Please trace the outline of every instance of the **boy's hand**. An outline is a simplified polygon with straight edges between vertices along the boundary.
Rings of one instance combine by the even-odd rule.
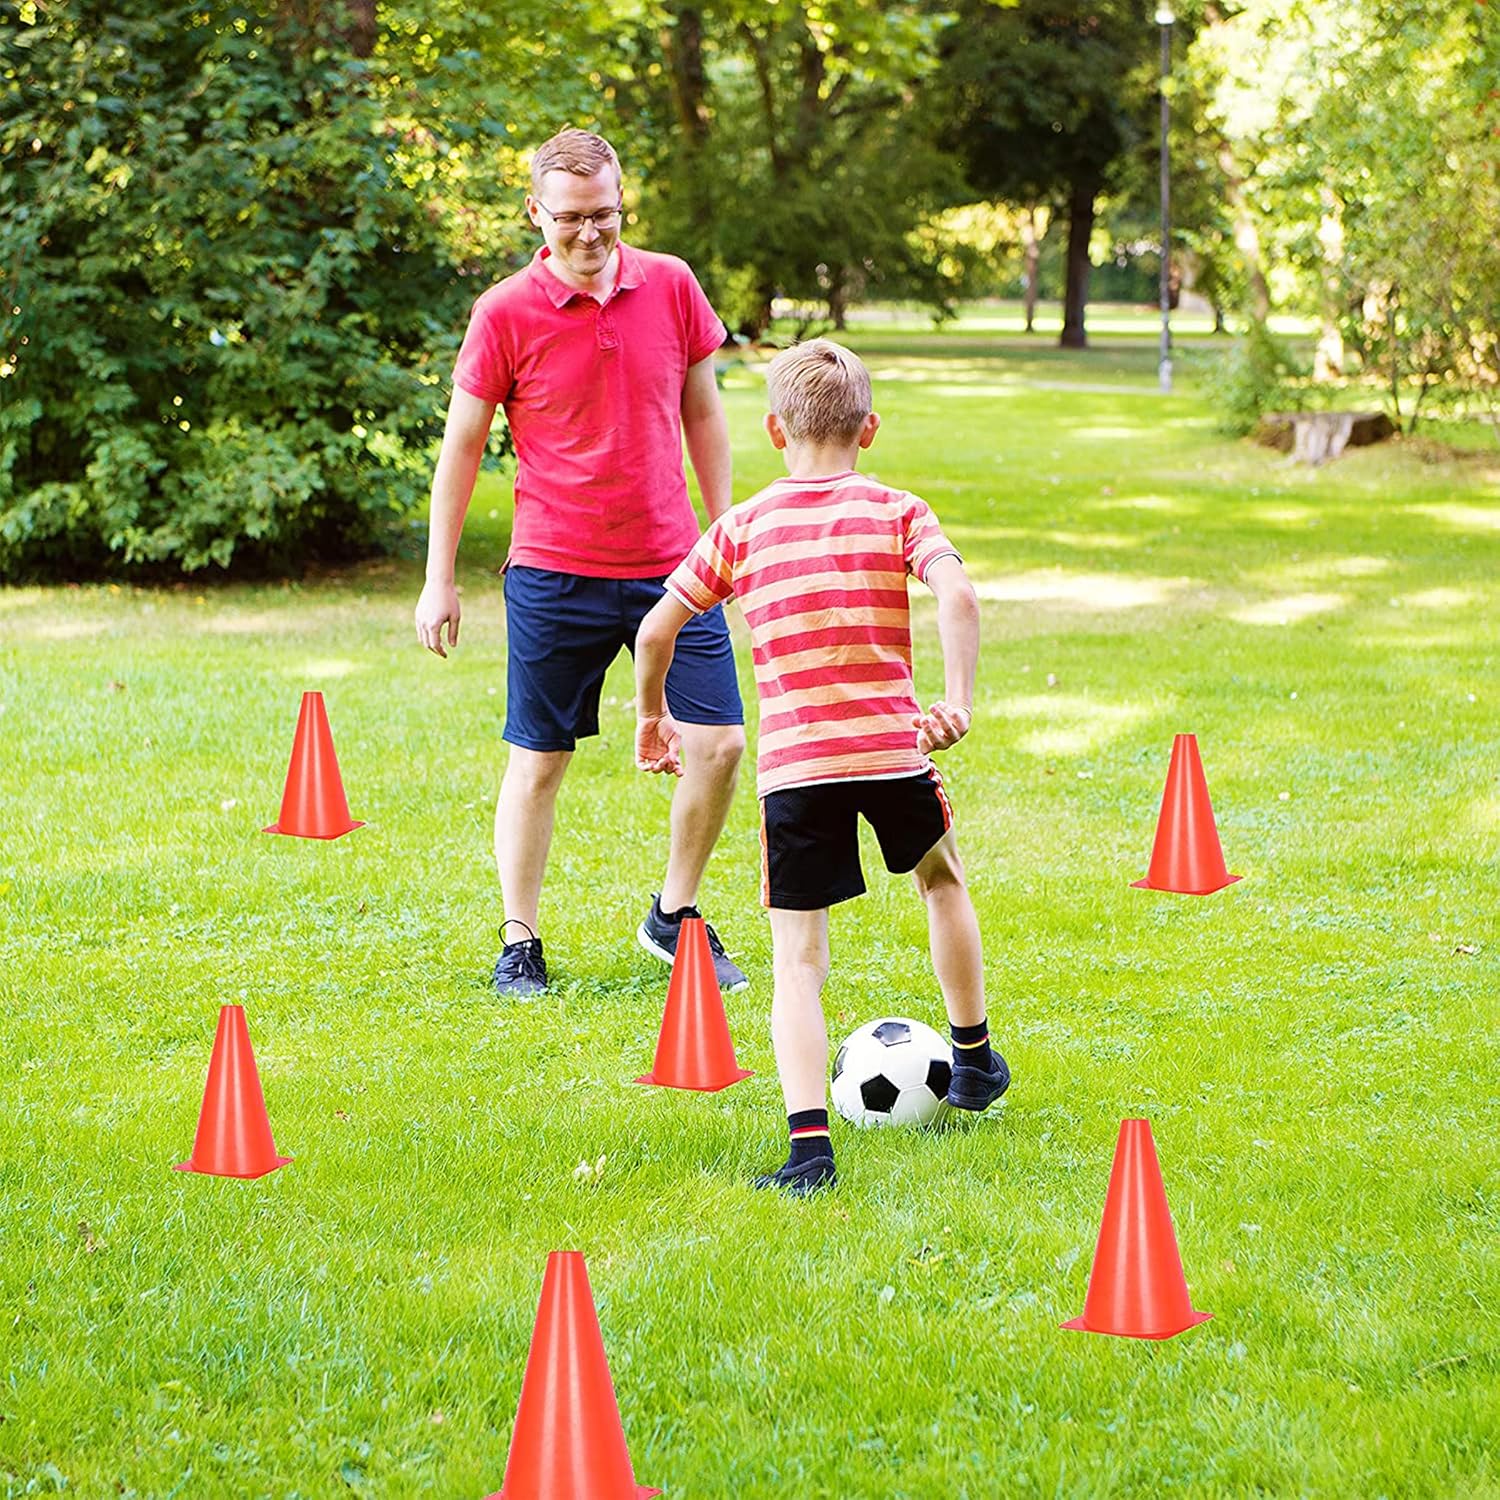
[[[933,704],[927,713],[919,715],[912,720],[918,731],[917,742],[918,752],[924,755],[951,747],[968,733],[972,720],[972,710],[967,707],[950,705],[941,699]]]
[[[682,775],[680,730],[670,716],[665,714],[648,716],[638,714],[635,742],[635,762],[638,769],[653,773],[668,773],[678,776]]]

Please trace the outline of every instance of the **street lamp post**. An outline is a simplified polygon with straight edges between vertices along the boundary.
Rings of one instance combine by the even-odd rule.
[[[1175,16],[1170,4],[1157,5],[1155,19],[1160,28],[1161,60],[1160,71],[1160,155],[1159,159],[1161,228],[1160,291],[1161,330],[1160,337],[1159,380],[1162,393],[1170,393],[1172,389],[1172,371],[1170,329],[1170,247],[1169,106],[1167,89],[1171,60],[1171,35]]]

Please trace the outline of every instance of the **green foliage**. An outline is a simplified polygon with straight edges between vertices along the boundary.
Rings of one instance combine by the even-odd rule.
[[[1380,390],[1392,420],[1410,432],[1426,405],[1493,405],[1500,382],[1500,152],[1500,10],[1471,0],[1259,0],[1204,32],[1195,65],[1205,92],[1204,126],[1220,136],[1227,180],[1245,192],[1241,229],[1251,225],[1274,257],[1284,304],[1320,315],[1323,374],[1360,377]]]
[[[612,79],[622,114],[635,128],[644,185],[640,210],[656,246],[685,255],[734,325],[755,336],[768,327],[773,297],[827,307],[834,318],[859,297],[915,297],[942,306],[951,286],[911,232],[954,185],[952,163],[912,121],[912,100],[934,62],[938,24],[913,2],[872,6],[853,0],[813,5],[796,0],[718,0],[705,4],[666,3],[648,7],[634,33],[626,33]]]
[[[0,253],[9,326],[0,359],[0,575],[169,567],[189,571],[236,561],[286,564],[391,542],[423,490],[420,451],[439,429],[443,379],[472,289],[463,283],[443,226],[432,139],[393,127],[381,103],[382,62],[351,56],[349,40],[324,26],[240,7],[90,3],[0,6],[0,44],[9,60],[0,78]]]
[[[1217,430],[1238,437],[1250,433],[1264,414],[1274,410],[1300,410],[1306,403],[1306,396],[1298,382],[1307,376],[1287,344],[1272,334],[1263,323],[1251,323],[1248,333],[1237,339],[1210,367],[1206,382]]]

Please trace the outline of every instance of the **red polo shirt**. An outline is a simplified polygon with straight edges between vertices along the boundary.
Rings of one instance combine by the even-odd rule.
[[[664,576],[680,563],[700,536],[685,481],[680,416],[682,391],[688,367],[716,351],[726,332],[687,265],[678,258],[621,245],[616,284],[603,303],[562,283],[542,262],[550,253],[544,246],[526,268],[487,290],[476,302],[454,372],[454,383],[477,398],[504,406],[518,457],[510,563],[595,577],[630,578]]]

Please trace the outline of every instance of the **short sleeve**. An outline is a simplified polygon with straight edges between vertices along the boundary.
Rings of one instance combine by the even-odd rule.
[[[513,383],[512,361],[505,345],[502,322],[496,300],[486,293],[474,305],[467,330],[455,364],[453,384],[484,401],[502,405],[510,396]]]
[[[958,551],[945,536],[935,515],[925,501],[914,495],[906,494],[903,512],[904,554],[908,571],[917,578],[924,581],[928,568],[940,558],[949,555],[960,557]]]
[[[689,364],[695,364],[711,355],[723,345],[727,337],[725,326],[713,309],[692,271],[684,264],[682,270],[681,299],[685,342]]]
[[[701,537],[688,556],[667,578],[665,586],[683,605],[699,615],[728,599],[733,593],[733,562],[735,547],[726,515],[719,518]]]

